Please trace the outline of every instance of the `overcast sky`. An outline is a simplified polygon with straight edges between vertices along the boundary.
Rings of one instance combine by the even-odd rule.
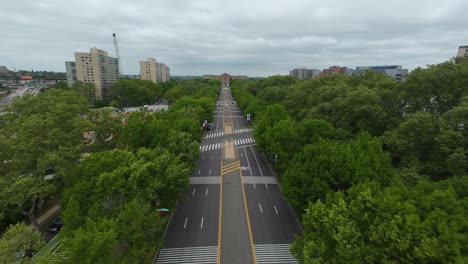
[[[122,60],[123,73],[130,74],[139,74],[139,61],[151,56],[171,67],[171,75],[194,75],[230,73],[252,76],[266,76],[278,74],[287,74],[290,69],[301,67],[321,69],[334,65],[353,67],[358,66],[398,64],[410,69],[420,66],[442,62],[456,55],[459,45],[468,45],[468,0],[447,0],[443,1],[427,0],[392,0],[388,1],[372,0],[302,0],[270,0],[266,1],[246,0],[225,1],[217,0],[81,0],[77,1],[65,0],[0,0],[0,64],[12,69],[13,65],[18,69],[65,71],[65,61],[73,60],[75,51],[87,51],[94,46],[107,51],[114,57],[112,33],[117,34]]]

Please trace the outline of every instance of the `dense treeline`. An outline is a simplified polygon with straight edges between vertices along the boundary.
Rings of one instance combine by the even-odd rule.
[[[201,120],[207,119],[207,113],[213,112],[221,83],[198,81],[181,82],[160,90],[162,98],[177,88],[178,98],[170,97],[173,102],[168,111],[153,113],[142,111],[126,115],[118,115],[107,109],[89,110],[87,99],[76,89],[52,89],[36,96],[27,96],[17,99],[0,117],[0,182],[2,187],[0,191],[0,220],[3,228],[20,221],[26,214],[34,225],[36,215],[44,201],[50,201],[52,196],[61,196],[63,227],[61,233],[62,243],[61,250],[71,263],[145,263],[151,261],[162,238],[168,215],[158,215],[156,209],[163,208],[173,209],[180,194],[189,184],[188,174],[195,168],[199,153],[198,148],[201,137]],[[0,241],[0,263],[15,261],[15,253],[37,244],[38,235],[19,224],[10,227]],[[50,259],[38,260],[47,263]],[[194,84],[197,88],[188,90]],[[18,241],[17,237],[23,237],[22,241]],[[54,177],[43,177],[47,174]]]
[[[399,83],[387,76],[369,71],[357,76],[336,75],[301,81],[288,76],[276,76],[261,80],[236,80],[233,85],[233,93],[244,113],[251,113],[254,118],[254,135],[261,150],[265,152],[279,174],[284,194],[302,220],[305,235],[297,240],[291,250],[304,263],[377,263],[384,262],[401,263],[464,263],[468,261],[468,200],[467,196],[468,178],[468,133],[465,126],[468,119],[468,59],[458,59],[411,72],[405,83]]]

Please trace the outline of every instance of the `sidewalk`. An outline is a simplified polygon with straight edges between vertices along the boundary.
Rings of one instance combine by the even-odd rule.
[[[52,218],[56,216],[60,210],[61,209],[60,205],[55,205],[49,209],[43,214],[38,217],[37,220],[38,223],[40,227],[41,227]],[[34,228],[34,225],[30,223],[29,227]]]

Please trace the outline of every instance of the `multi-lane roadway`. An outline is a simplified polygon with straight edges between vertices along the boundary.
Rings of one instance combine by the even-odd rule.
[[[302,234],[301,228],[291,208],[282,196],[280,187],[271,168],[263,155],[256,150],[252,130],[234,101],[228,87],[223,87],[213,117],[212,131],[206,134],[200,148],[200,157],[198,168],[190,177],[191,184],[173,214],[167,229],[164,244],[157,257],[156,263],[297,263],[289,251],[289,246],[294,240],[295,234]]]

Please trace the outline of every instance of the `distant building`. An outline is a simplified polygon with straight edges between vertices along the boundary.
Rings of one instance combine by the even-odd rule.
[[[6,66],[0,66],[0,74],[7,74],[11,72]]]
[[[157,63],[155,59],[150,57],[148,57],[146,61],[140,61],[140,79],[143,80],[151,80],[156,83],[157,81]]]
[[[332,66],[327,69],[324,69],[320,75],[321,76],[331,75],[340,74],[345,74],[348,69],[347,67],[333,66]]]
[[[146,61],[140,61],[140,76],[141,80],[151,80],[156,83],[167,82],[170,78],[170,69],[163,63],[158,63],[154,58],[148,57]]]
[[[468,55],[468,46],[459,46],[458,53],[457,52],[457,57],[463,57]]]
[[[67,82],[70,87],[74,84],[73,83],[77,81],[76,65],[75,62],[71,61],[67,61],[66,63],[65,61],[66,69],[66,74]]]
[[[162,82],[165,82],[170,80],[170,68],[168,67],[163,63],[161,65],[161,72]]]
[[[232,76],[230,74],[224,73],[220,75],[203,75],[203,78],[206,79],[217,79],[221,81],[223,85],[229,85],[232,80],[235,79],[244,79],[248,78],[248,77],[244,75]]]
[[[67,72],[67,78],[68,83],[72,83],[75,81],[81,81],[87,83],[93,83],[95,86],[95,91],[91,93],[91,99],[108,100],[110,95],[111,86],[119,77],[119,63],[117,58],[110,57],[106,51],[95,48],[90,48],[90,53],[75,52],[75,60],[74,65],[70,62],[66,62]],[[73,66],[75,66],[76,74],[76,80],[73,80]],[[72,77],[68,80],[68,76]]]
[[[318,77],[320,75],[320,71],[315,69],[311,69],[302,68],[298,69],[294,69],[289,72],[289,75],[295,77],[299,79],[309,79]]]
[[[388,75],[397,81],[402,82],[404,82],[408,73],[408,69],[403,69],[402,66],[398,65],[386,65],[382,66],[362,66],[356,67],[356,74],[358,74],[363,71],[370,69],[376,71],[374,72],[379,72],[384,73]]]

